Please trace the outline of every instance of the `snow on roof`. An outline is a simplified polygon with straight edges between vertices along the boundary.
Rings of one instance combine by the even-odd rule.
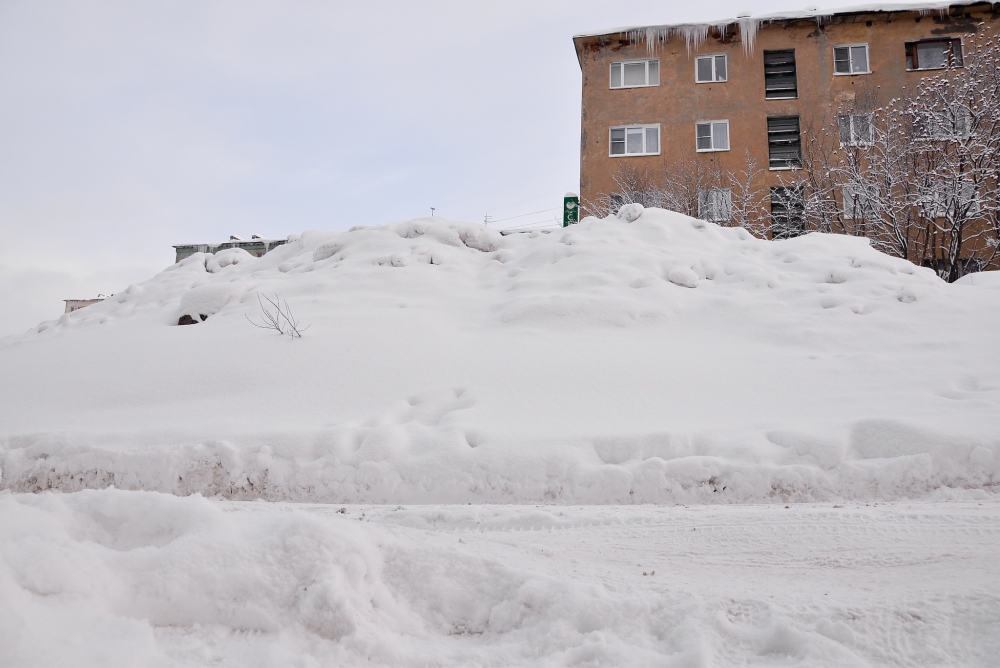
[[[172,248],[179,248],[206,245],[204,246],[216,246],[229,245],[234,243],[241,244],[248,244],[252,245],[262,243],[268,243],[287,242],[289,239],[277,239],[265,238],[255,235],[249,240],[231,236],[229,240],[215,243],[186,243],[173,245]]]
[[[633,39],[645,42],[650,50],[676,36],[683,37],[688,49],[696,48],[706,41],[710,30],[714,28],[726,32],[732,25],[738,25],[745,53],[752,52],[757,32],[761,26],[791,20],[814,19],[819,22],[824,18],[846,14],[904,12],[918,12],[924,15],[936,12],[945,14],[950,7],[961,7],[980,4],[993,5],[982,0],[942,1],[904,3],[885,3],[863,4],[837,8],[825,9],[814,6],[798,11],[791,11],[755,16],[745,13],[733,18],[702,22],[645,26],[628,26],[577,34],[573,39],[627,33]]]

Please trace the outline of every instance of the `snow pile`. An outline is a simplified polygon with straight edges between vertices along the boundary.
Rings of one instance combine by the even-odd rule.
[[[69,496],[0,496],[0,648],[0,664],[46,666],[219,665],[424,665],[430,655],[434,665],[523,665],[548,656],[572,663],[670,660],[688,666],[704,652],[693,620],[683,619],[697,606],[677,596],[655,601],[652,596],[612,594],[596,583],[582,586],[506,566],[497,559],[394,540],[384,531],[361,525],[346,515],[320,518],[302,512],[228,513],[203,498],[108,490]],[[303,654],[318,663],[300,664]]]
[[[0,495],[0,666],[351,666],[549,666],[553,665],[674,666],[745,665],[820,666],[987,665],[996,656],[1000,608],[993,568],[998,541],[996,504],[929,504],[917,509],[725,507],[714,510],[653,507],[546,508],[489,506],[343,508],[219,502],[144,492],[93,490],[74,494]],[[877,569],[879,584],[871,590],[872,569]]]
[[[260,258],[241,253],[197,254],[114,297],[0,343],[0,487],[17,491],[74,490],[106,486],[249,499],[349,502],[634,502],[798,500],[982,495],[997,490],[1000,473],[1000,352],[993,339],[1000,321],[1000,293],[971,281],[947,286],[930,271],[874,251],[864,239],[818,234],[774,242],[663,210],[630,208],[618,218],[588,219],[569,229],[504,236],[481,226],[433,218],[339,232],[306,232]],[[294,341],[248,324],[261,316],[258,295],[281,297],[309,331]],[[176,327],[185,316],[196,325]]]

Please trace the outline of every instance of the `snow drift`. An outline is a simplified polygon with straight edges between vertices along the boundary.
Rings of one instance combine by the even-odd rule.
[[[349,507],[232,502],[109,489],[72,494],[0,495],[0,665],[11,666],[407,666],[660,666],[777,665],[793,667],[991,665],[997,651],[1000,608],[993,568],[999,535],[997,504],[911,504],[877,508],[804,505],[787,510],[772,506],[629,507],[419,506]]]
[[[0,487],[20,491],[108,487],[254,499],[351,502],[616,502],[805,500],[980,495],[996,491],[1000,476],[1000,351],[994,341],[1000,318],[1000,292],[973,281],[947,286],[930,271],[874,251],[863,238],[815,234],[774,242],[663,210],[634,208],[620,218],[588,219],[569,229],[504,236],[481,226],[432,218],[338,232],[306,232],[264,256],[197,254],[114,297],[0,343]],[[258,295],[281,296],[310,329],[301,340],[254,328],[246,319],[259,317]],[[198,320],[195,326],[175,326],[184,315]]]

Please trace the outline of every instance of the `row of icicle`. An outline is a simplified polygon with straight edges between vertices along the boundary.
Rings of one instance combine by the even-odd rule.
[[[722,39],[726,38],[731,26],[738,25],[744,54],[749,56],[753,52],[757,33],[761,25],[782,19],[759,19],[746,15],[734,19],[715,23],[655,26],[626,31],[631,42],[644,42],[650,55],[654,54],[657,48],[663,45],[676,36],[683,38],[689,55],[707,41],[711,30],[718,30]],[[943,18],[949,15],[949,5],[934,8],[915,8],[922,17],[937,11]],[[818,25],[822,24],[822,20],[831,14],[818,14],[814,15]]]

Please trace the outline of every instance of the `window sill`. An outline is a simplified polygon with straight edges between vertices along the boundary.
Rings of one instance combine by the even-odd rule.
[[[801,166],[794,167],[789,166],[785,167],[769,167],[767,171],[792,171],[798,169],[802,169]]]
[[[608,88],[611,90],[616,90],[629,89],[640,88],[657,87],[661,84],[646,84],[642,85],[637,85],[623,86],[614,87],[612,86]]]
[[[854,72],[842,73],[834,72],[834,76],[848,76],[869,75],[874,72],[870,71],[858,72]]]
[[[720,83],[724,83],[728,82],[728,78],[723,80],[711,81],[700,81],[696,80],[695,83],[698,84],[707,84]]]
[[[609,154],[609,158],[620,158],[643,157],[654,157],[662,154],[658,152],[656,153],[648,153],[636,154],[632,153],[628,154]]]
[[[766,102],[767,101],[782,100],[789,100],[798,99],[797,95],[793,96],[783,97],[765,97]]]
[[[938,70],[955,69],[964,69],[964,65],[945,65],[947,66],[928,68],[906,68],[907,72],[938,71]]]
[[[721,148],[717,149],[696,149],[696,153],[705,153],[724,152],[728,152],[731,150],[730,148],[722,149]]]

